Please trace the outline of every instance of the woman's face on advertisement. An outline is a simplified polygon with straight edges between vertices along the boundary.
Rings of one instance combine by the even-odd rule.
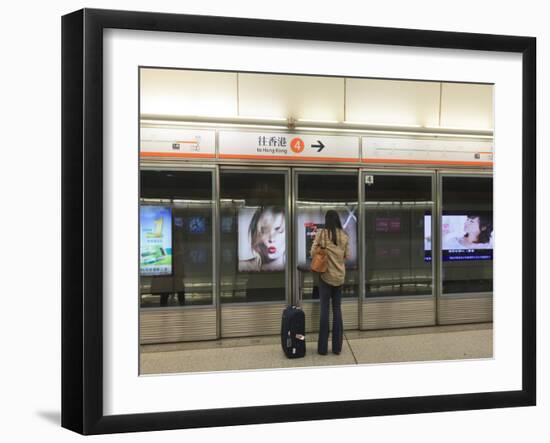
[[[271,260],[275,260],[283,256],[285,252],[285,219],[284,214],[280,213],[275,214],[270,211],[265,211],[260,217],[258,221],[258,230],[259,240],[258,245],[264,256]]]
[[[464,228],[464,232],[468,234],[468,238],[472,240],[476,240],[481,231],[479,221],[479,217],[474,217],[472,218],[468,217],[465,222]]]

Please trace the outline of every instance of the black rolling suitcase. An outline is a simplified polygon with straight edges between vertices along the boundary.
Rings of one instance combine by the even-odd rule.
[[[305,329],[305,315],[302,309],[296,306],[287,306],[284,310],[282,315],[281,334],[281,342],[284,353],[289,358],[299,358],[304,357],[306,352]]]

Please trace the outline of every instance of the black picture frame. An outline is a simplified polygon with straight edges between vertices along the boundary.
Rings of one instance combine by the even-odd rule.
[[[416,30],[207,16],[83,9],[62,17],[62,426],[82,434],[95,434],[327,419],[536,405],[536,38],[526,37]],[[522,54],[522,156],[523,164],[522,187],[523,204],[522,325],[522,390],[494,392],[300,404],[276,405],[107,416],[103,414],[102,271],[102,214],[103,176],[102,119],[103,31],[108,28],[307,40],[508,52]]]

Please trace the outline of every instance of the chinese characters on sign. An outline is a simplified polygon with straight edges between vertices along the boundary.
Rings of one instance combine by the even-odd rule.
[[[268,153],[276,155],[284,154],[285,155],[288,153],[287,148],[287,140],[286,136],[273,136],[260,135],[258,138],[258,144],[257,151],[259,154],[264,153]]]
[[[219,158],[266,159],[297,161],[317,161],[358,162],[360,158],[359,153],[359,137],[310,134],[294,134],[220,131],[219,136]]]
[[[486,166],[492,165],[494,157],[492,142],[472,140],[445,140],[407,139],[388,137],[367,137],[275,132],[257,132],[199,129],[159,128],[141,127],[141,155],[147,157],[166,157],[261,160],[323,162],[341,162],[429,164],[440,164]],[[218,137],[216,154],[216,131]]]

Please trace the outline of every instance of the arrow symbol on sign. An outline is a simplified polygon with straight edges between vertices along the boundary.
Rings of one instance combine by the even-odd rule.
[[[317,140],[317,143],[319,144],[312,144],[311,147],[314,148],[318,148],[317,152],[321,152],[324,149],[325,145],[319,140]]]

